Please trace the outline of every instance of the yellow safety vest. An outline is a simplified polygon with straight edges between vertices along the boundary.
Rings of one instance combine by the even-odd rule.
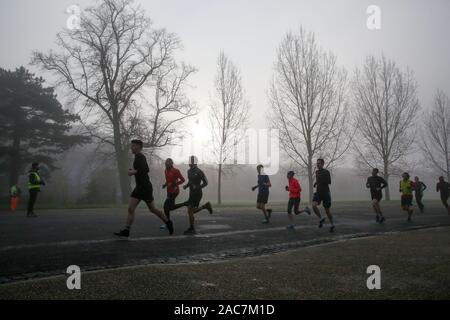
[[[28,188],[31,189],[40,189],[41,185],[41,179],[38,173],[36,172],[31,172],[31,174],[34,174],[36,179],[36,184],[32,184],[29,180],[28,184]]]
[[[412,196],[413,192],[413,184],[411,180],[401,180],[400,183],[400,189],[403,196]]]

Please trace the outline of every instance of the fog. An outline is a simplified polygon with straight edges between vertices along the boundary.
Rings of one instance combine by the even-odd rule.
[[[268,93],[276,59],[277,49],[287,31],[297,32],[301,26],[314,34],[320,47],[335,54],[339,67],[346,68],[350,79],[356,67],[362,67],[368,54],[380,57],[382,53],[403,69],[409,66],[418,85],[417,96],[420,106],[417,122],[411,122],[412,128],[422,124],[424,113],[432,106],[435,93],[439,88],[450,96],[450,45],[448,38],[450,27],[450,1],[362,1],[358,0],[296,1],[265,1],[154,0],[150,1],[137,1],[156,26],[178,34],[184,49],[175,53],[176,59],[190,64],[199,70],[189,78],[185,94],[198,110],[198,114],[180,123],[180,130],[185,137],[199,126],[208,127],[208,112],[214,92],[217,56],[222,49],[241,71],[242,83],[249,106],[248,127],[256,129],[271,128]],[[58,51],[55,41],[57,33],[65,29],[69,15],[65,9],[76,3],[82,10],[96,1],[44,0],[20,0],[16,1],[0,1],[0,68],[13,70],[21,65],[47,80],[44,86],[51,86],[56,80],[55,76],[30,63],[33,51],[47,52],[52,49]],[[65,204],[96,203],[116,203],[120,201],[117,164],[114,159],[98,152],[96,141],[74,148],[57,155],[56,169],[47,171],[49,182],[42,193],[42,201]],[[357,155],[350,147],[344,157],[332,165],[332,195],[335,200],[361,200],[370,197],[364,183],[372,168],[356,166]],[[398,172],[409,171],[412,177],[419,175],[428,187],[424,198],[437,199],[435,184],[441,172],[430,167],[418,146],[413,142],[404,163],[407,165],[391,175],[390,182],[392,199],[398,199]],[[254,201],[257,195],[250,190],[256,183],[255,164],[235,166],[233,172],[224,174],[222,198],[225,203]],[[308,180],[301,170],[280,149],[282,162],[279,172],[272,176],[271,201],[283,201],[287,199],[285,174],[288,169],[295,170],[304,190],[303,197],[308,200]],[[154,185],[156,199],[161,203],[165,195],[161,186],[164,182],[164,166],[162,160],[171,154],[173,145],[168,145],[147,154],[151,164],[150,177]],[[204,196],[214,201],[217,197],[217,172],[211,164],[201,164],[210,182]],[[366,25],[367,17],[366,8],[375,3],[381,10],[381,30],[369,30]],[[71,103],[67,87],[58,87],[56,92],[64,108],[77,113],[80,102]],[[1,170],[1,194],[6,197],[9,187],[9,173]],[[29,163],[21,168],[19,186],[25,191]],[[81,123],[75,123],[72,132],[83,132]],[[188,166],[177,164],[185,175]],[[93,119],[83,118],[86,123]],[[181,144],[180,139],[172,143]]]

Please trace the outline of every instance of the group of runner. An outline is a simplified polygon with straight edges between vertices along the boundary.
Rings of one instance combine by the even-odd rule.
[[[170,212],[186,205],[189,218],[189,227],[183,234],[188,235],[196,235],[194,214],[204,209],[208,210],[211,215],[213,211],[210,201],[200,205],[203,193],[202,189],[208,185],[208,181],[203,171],[198,168],[198,160],[194,155],[189,158],[188,182],[184,185],[183,189],[189,188],[189,196],[187,201],[176,204],[176,199],[180,191],[178,187],[184,183],[185,179],[179,170],[175,167],[172,159],[168,158],[165,162],[165,177],[166,181],[162,187],[167,190],[167,196],[162,211],[154,206],[153,188],[148,175],[149,167],[145,157],[142,153],[143,143],[139,140],[132,140],[131,149],[135,157],[132,169],[128,172],[129,176],[135,176],[136,186],[130,197],[128,211],[127,222],[125,228],[113,234],[120,237],[129,238],[130,230],[134,220],[135,210],[140,201],[144,201],[151,212],[157,216],[165,223],[160,229],[167,229],[171,235],[175,231],[170,216]],[[330,225],[329,232],[335,232],[335,227],[331,210],[331,195],[330,191],[331,179],[331,174],[325,167],[325,159],[317,159],[314,186],[315,190],[312,200],[312,209],[318,218],[318,227],[322,228],[326,220],[322,216],[319,206],[323,206]],[[413,193],[421,213],[426,209],[422,201],[424,191],[428,187],[417,177],[411,182],[409,174],[404,172],[399,185],[399,190],[401,194],[401,208],[407,212],[407,220],[410,221],[413,214]],[[287,229],[295,229],[294,216],[303,213],[311,214],[311,209],[307,206],[300,210],[301,194],[302,188],[293,171],[287,171],[288,184],[285,188],[289,195],[287,210],[289,222]],[[266,224],[270,222],[273,210],[267,207],[269,196],[269,190],[272,186],[269,176],[264,173],[264,167],[260,163],[257,167],[257,184],[252,187],[252,191],[258,190],[256,207],[263,213],[264,219],[262,223]],[[366,186],[370,191],[373,207],[376,217],[376,222],[382,224],[386,219],[383,215],[380,204],[383,197],[383,191],[388,185],[385,179],[379,176],[379,169],[373,168],[371,176],[367,178]],[[437,185],[436,189],[441,195],[441,200],[450,215],[450,209],[448,203],[450,195],[450,184],[441,176]]]
[[[148,175],[149,167],[146,158],[142,152],[143,144],[142,140],[131,140],[131,150],[134,155],[133,168],[128,169],[128,175],[135,177],[136,185],[129,198],[128,213],[125,227],[113,234],[122,238],[128,238],[134,221],[136,208],[141,201],[145,202],[149,210],[164,222],[160,229],[167,229],[170,234],[174,234],[174,227],[169,212],[186,206],[189,219],[189,227],[183,234],[188,235],[196,235],[194,215],[204,209],[213,214],[213,209],[210,202],[200,205],[203,194],[203,189],[209,184],[205,174],[198,166],[198,159],[194,156],[189,156],[189,168],[187,172],[187,184],[179,169],[175,168],[173,160],[169,158],[165,160],[165,182],[161,187],[166,190],[167,196],[162,210],[156,207],[153,195],[153,186]],[[317,158],[314,185],[315,191],[312,198],[312,210],[318,218],[318,227],[322,228],[326,220],[322,215],[318,206],[322,205],[330,224],[329,231],[334,233],[335,227],[331,210],[331,195],[330,191],[331,179],[331,174],[325,167],[325,161]],[[427,186],[416,176],[414,181],[410,180],[410,175],[405,171],[399,184],[399,190],[401,194],[401,208],[407,212],[407,220],[411,221],[413,213],[413,194],[421,213],[425,208],[422,199]],[[302,188],[293,171],[287,171],[288,184],[285,188],[289,196],[287,211],[289,222],[286,229],[295,229],[294,216],[303,213],[311,214],[311,209],[307,206],[300,210],[301,194]],[[264,165],[257,165],[257,184],[251,188],[253,192],[258,188],[257,201],[257,209],[261,210],[264,216],[262,223],[266,224],[270,222],[273,209],[267,208],[269,196],[269,190],[272,186],[268,175],[264,173]],[[379,169],[373,168],[371,176],[367,178],[366,186],[370,191],[373,207],[376,217],[376,222],[382,224],[386,219],[383,215],[380,204],[383,197],[383,189],[388,186],[386,180],[379,176]],[[38,173],[39,163],[33,163],[29,178],[30,199],[28,205],[27,216],[35,217],[34,204],[41,185],[45,184]],[[450,195],[450,184],[441,176],[435,190],[440,193],[442,203],[450,215],[450,208],[448,202]],[[180,185],[185,189],[189,188],[189,195],[187,200],[177,204],[176,199],[180,192]]]
[[[129,168],[128,175],[135,177],[136,186],[130,195],[126,225],[124,229],[113,234],[124,239],[129,237],[131,228],[134,221],[135,211],[140,201],[144,201],[150,211],[163,221],[170,234],[174,234],[174,228],[173,223],[170,218],[170,211],[183,207],[187,207],[190,227],[183,233],[187,235],[194,235],[196,232],[194,214],[202,210],[207,209],[211,215],[213,212],[210,202],[200,205],[203,193],[202,189],[208,185],[208,181],[202,170],[198,168],[198,161],[195,156],[191,156],[189,160],[189,168],[187,174],[188,180],[187,184],[183,185],[183,189],[189,188],[189,197],[187,201],[177,204],[176,205],[175,201],[180,192],[179,186],[183,184],[185,180],[180,171],[173,166],[173,160],[169,158],[165,162],[165,173],[166,183],[161,187],[167,189],[167,197],[164,204],[164,211],[155,207],[153,192],[153,187],[148,175],[149,171],[149,167],[146,158],[142,152],[143,144],[142,140],[131,140],[131,149],[134,156],[133,168]]]

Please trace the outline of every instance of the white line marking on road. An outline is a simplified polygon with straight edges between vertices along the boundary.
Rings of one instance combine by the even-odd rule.
[[[221,232],[207,233],[193,235],[162,236],[144,237],[132,238],[125,240],[118,238],[84,240],[73,240],[53,242],[12,245],[0,247],[0,252],[21,249],[29,249],[45,247],[58,247],[71,246],[84,245],[108,243],[123,241],[137,242],[140,241],[169,240],[176,240],[192,238],[209,238],[234,235],[249,234],[286,230],[286,227],[281,227],[253,229],[238,230]],[[335,223],[336,227],[343,226],[361,225],[360,226],[372,224],[375,222],[366,220],[364,224],[359,221],[351,221],[354,219],[348,219],[347,223]],[[300,226],[296,226],[296,230],[309,229],[316,229],[318,225],[304,225]],[[387,221],[403,221],[405,218],[392,218]]]

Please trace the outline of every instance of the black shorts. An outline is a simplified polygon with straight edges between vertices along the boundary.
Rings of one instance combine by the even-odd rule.
[[[331,196],[330,192],[326,192],[322,193],[315,192],[313,196],[313,200],[312,201],[317,203],[319,206],[322,202],[324,208],[330,208],[331,206]]]
[[[269,195],[268,191],[267,193],[258,193],[257,198],[257,203],[260,203],[267,204],[269,196]]]
[[[189,195],[189,198],[187,202],[188,206],[189,207],[194,208],[198,208],[200,204],[200,202],[202,198],[202,192],[198,192],[192,193],[192,191]]]
[[[401,198],[401,206],[412,206],[413,196],[411,195],[402,195]]]
[[[153,192],[153,188],[151,184],[143,186],[136,186],[134,190],[132,192],[130,196],[130,197],[134,198],[150,203],[154,201]]]
[[[374,190],[376,191],[371,191],[371,196],[372,200],[374,200],[381,201],[383,196],[381,191],[378,191]]]
[[[164,205],[163,207],[165,211],[170,211],[174,209],[175,204],[175,200],[178,195],[178,193],[173,193],[175,194],[167,194],[167,197],[164,203]]]
[[[298,212],[299,207],[301,199],[299,198],[290,198],[288,202],[288,206],[287,210],[288,214],[291,214],[292,212],[293,207],[295,213]]]

